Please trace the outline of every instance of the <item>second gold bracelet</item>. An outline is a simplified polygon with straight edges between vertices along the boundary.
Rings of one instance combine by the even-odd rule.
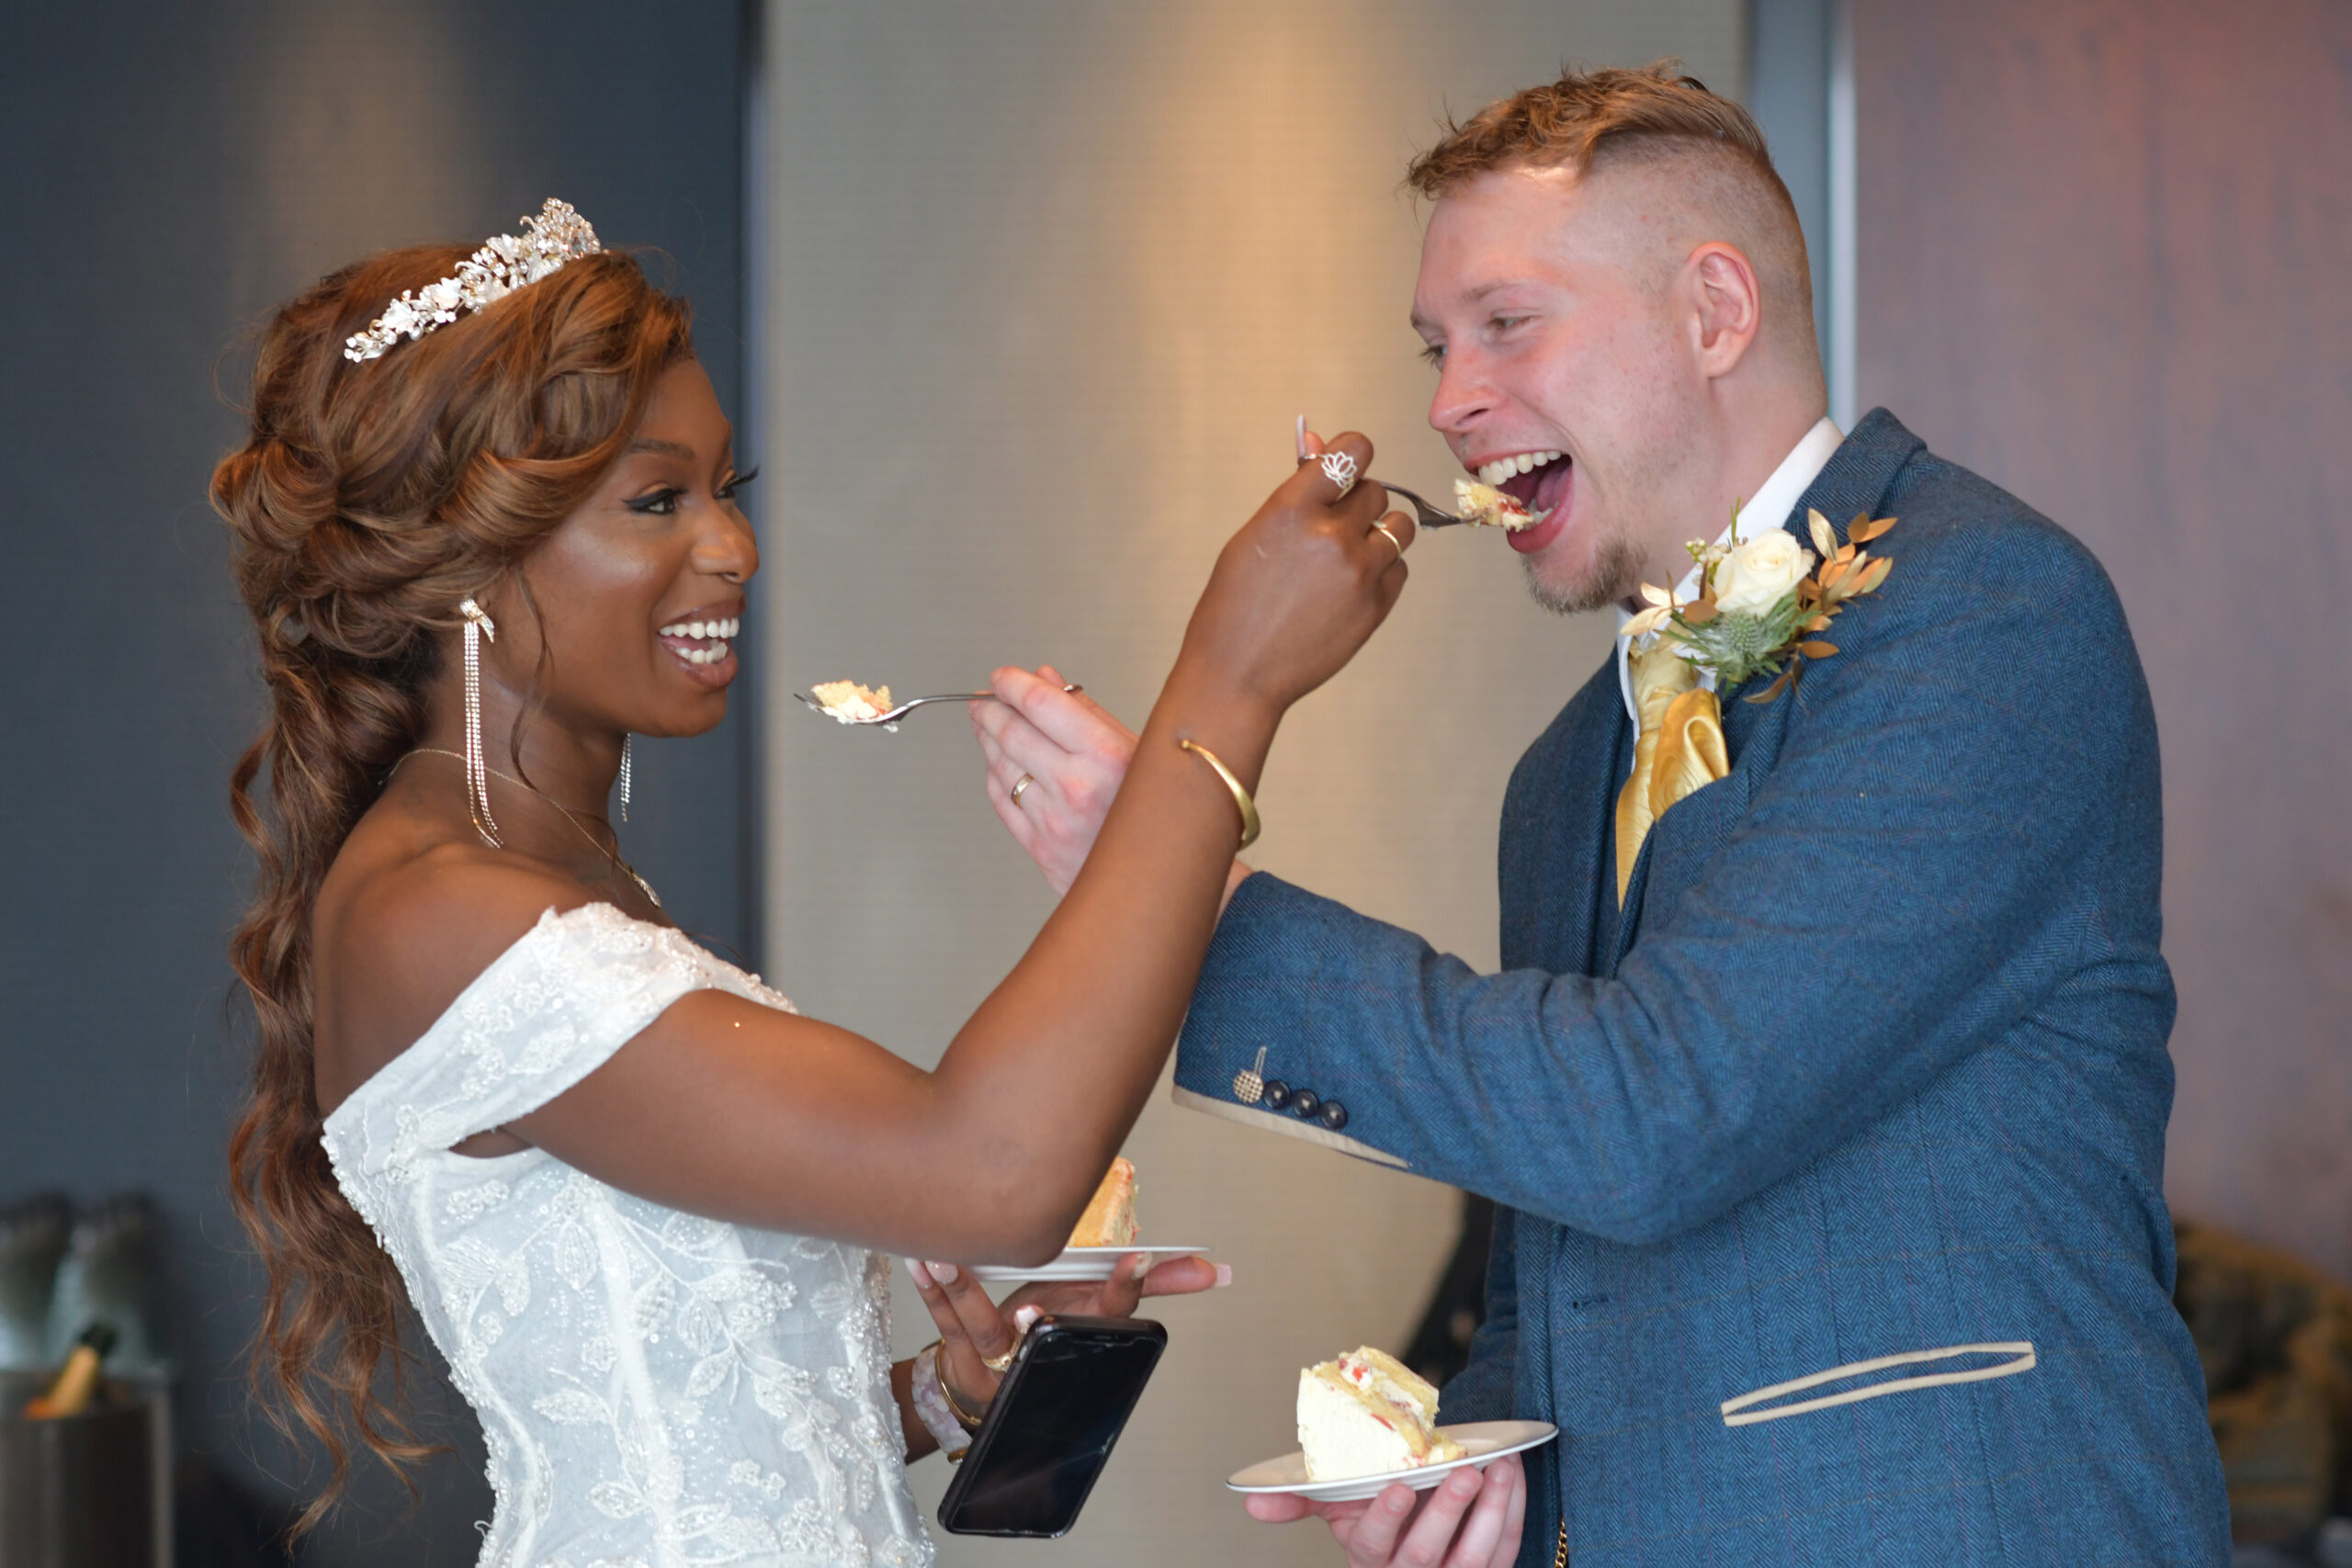
[[[1250,795],[1232,771],[1210,750],[1188,739],[1179,739],[1180,748],[1197,755],[1209,764],[1231,793],[1240,813],[1242,827],[1239,849],[1246,850],[1259,838],[1261,827],[1260,816]]]
[[[985,1410],[978,1415],[967,1411],[945,1376],[943,1355],[935,1355],[933,1363],[934,1379],[938,1387],[956,1422],[967,1432],[977,1434],[985,1419]]]

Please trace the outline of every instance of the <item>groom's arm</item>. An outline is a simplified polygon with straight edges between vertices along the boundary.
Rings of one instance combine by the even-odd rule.
[[[1635,945],[1612,980],[1522,971],[1483,976],[1406,933],[1261,874],[1245,881],[1228,908],[1186,1024],[1179,1082],[1214,1086],[1268,1044],[1266,1071],[1347,1105],[1347,1136],[1401,1156],[1413,1170],[1572,1227],[1627,1242],[1653,1241],[1710,1219],[1863,1131],[1968,1054],[1998,1036],[2066,978],[2096,965],[2120,1039],[2162,1041],[2173,1002],[2149,919],[2158,866],[2153,718],[2120,606],[2098,565],[2070,539],[2041,525],[1945,530],[1902,553],[1887,588],[1840,618],[1847,651],[1805,680],[1781,755],[1692,886],[1666,910],[1652,901]],[[2095,874],[2131,895],[2087,920],[2074,881]]]

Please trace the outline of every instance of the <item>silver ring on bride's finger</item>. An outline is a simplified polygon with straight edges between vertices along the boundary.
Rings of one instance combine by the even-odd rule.
[[[1324,453],[1319,460],[1322,472],[1338,489],[1337,501],[1350,493],[1357,482],[1359,469],[1355,459],[1349,453],[1335,450]]]
[[[1025,773],[1011,786],[1010,796],[1013,804],[1019,806],[1024,792],[1035,782],[1032,774]]]
[[[1405,547],[1387,525],[1385,519],[1374,525],[1373,531],[1380,535],[1396,547],[1398,559],[1402,559],[1405,553]]]

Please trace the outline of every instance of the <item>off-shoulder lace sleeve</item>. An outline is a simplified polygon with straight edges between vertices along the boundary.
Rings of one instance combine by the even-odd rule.
[[[551,909],[472,982],[424,1035],[359,1088],[324,1123],[327,1146],[339,1169],[401,1176],[410,1162],[529,1112],[577,1084],[686,992],[716,986],[732,990],[717,962],[675,930],[634,919],[600,902],[559,914]]]

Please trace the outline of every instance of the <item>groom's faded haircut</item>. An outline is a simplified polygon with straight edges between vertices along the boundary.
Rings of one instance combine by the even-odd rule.
[[[1643,67],[1565,72],[1557,80],[1491,103],[1465,121],[1449,121],[1444,138],[1410,164],[1405,183],[1420,196],[1434,201],[1490,172],[1516,167],[1567,167],[1581,178],[1614,167],[1679,166],[1697,197],[1733,226],[1723,237],[1741,244],[1770,294],[1780,295],[1813,335],[1811,280],[1798,214],[1754,120],[1741,105],[1711,91],[1669,59]]]

